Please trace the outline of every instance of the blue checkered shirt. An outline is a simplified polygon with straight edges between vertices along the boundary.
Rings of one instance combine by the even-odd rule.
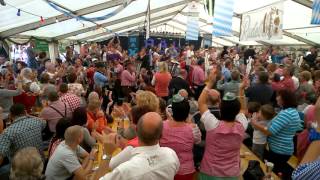
[[[293,172],[292,177],[293,180],[305,180],[303,179],[310,180],[316,180],[320,179],[320,159],[319,159],[315,161],[310,163],[303,164],[298,166],[296,170]]]
[[[39,149],[39,151],[42,144],[42,130],[46,127],[46,123],[45,121],[35,117],[23,116],[14,120],[14,121],[8,128],[7,127],[1,135],[0,133],[0,154],[1,156],[10,158],[13,157],[16,152],[21,149],[27,147],[35,147]]]

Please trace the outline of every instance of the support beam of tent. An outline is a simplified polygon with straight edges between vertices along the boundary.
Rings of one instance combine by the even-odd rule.
[[[306,39],[291,33],[284,30],[283,29],[283,34],[289,37],[304,43],[314,46],[318,46],[320,44],[318,44]]]
[[[144,17],[146,13],[146,11],[139,13],[132,16],[128,16],[123,18],[101,24],[101,27],[105,27],[110,26],[127,21],[131,21],[130,20],[142,17]],[[63,39],[83,33],[95,30],[96,28],[96,26],[92,26],[94,27],[90,27],[75,31],[55,37],[54,39],[60,40]],[[150,10],[151,14],[152,14],[172,8],[179,6],[184,5],[189,2],[185,1],[181,1],[176,3],[175,3],[158,8],[154,9]]]
[[[48,44],[49,46],[49,56],[52,62],[55,62],[55,60],[58,56],[59,58],[59,53],[58,42],[56,41],[54,41]]]
[[[178,20],[174,19],[172,21],[181,25],[186,26],[187,26],[187,24]],[[211,33],[212,32],[207,32],[203,30],[200,28],[199,27],[199,32],[207,33]],[[220,43],[215,42],[215,43],[220,44],[218,45],[226,46],[224,45],[223,45]],[[203,19],[199,18],[199,21],[203,21]],[[214,42],[214,41],[212,39],[212,42]],[[171,26],[173,26],[172,24]]]
[[[112,32],[116,32],[122,31],[128,29],[132,27],[138,26],[139,28],[139,25],[144,24],[140,22],[135,22],[137,23],[129,24],[128,24],[124,26],[114,29],[110,32],[105,32],[101,33],[86,37],[82,39],[79,39],[79,41],[86,41],[90,39],[94,39],[99,37],[100,36],[104,36],[109,34],[113,34]],[[167,22],[168,21],[171,19],[171,15],[172,16],[177,12],[172,12],[174,13],[171,13],[157,17],[155,17],[151,18],[151,21],[155,21],[157,20],[164,19],[158,22],[151,23],[151,25],[155,25]],[[170,16],[169,18],[167,17]]]
[[[164,24],[171,19],[169,19],[169,18],[167,19],[160,22],[162,23],[158,22],[157,22],[153,24],[151,22],[151,28],[154,28],[160,26]],[[112,37],[113,36],[115,35],[111,34],[108,34],[108,35],[100,39],[98,38],[92,40],[92,42],[98,42],[106,40]],[[128,31],[121,32],[123,33],[127,33],[129,31],[133,31],[138,29],[140,27],[138,26],[134,26],[133,29],[131,25],[129,29],[128,30]]]
[[[171,20],[184,9],[189,5],[187,4],[182,8],[180,9],[182,10],[176,11],[174,15],[171,16],[173,17],[167,18],[169,19],[165,21],[165,23]],[[164,23],[160,24],[158,21],[157,23],[153,23],[157,25],[152,25],[152,28],[157,27],[161,25]],[[94,41],[103,40],[111,37],[109,36],[106,37],[108,38],[105,37],[101,39],[97,38],[92,41]],[[130,28],[129,27],[129,31],[132,30],[133,30],[137,28],[139,28],[139,26],[134,28]],[[170,16],[170,14],[166,14],[166,16]],[[128,32],[128,31],[126,31],[124,32]],[[132,25],[130,26],[132,27]]]
[[[229,42],[235,44],[241,44],[241,42],[237,42],[226,38],[224,37],[218,37],[221,39]]]
[[[291,0],[293,1],[304,6],[305,6],[309,8],[313,8],[312,7],[313,2],[309,0]]]
[[[156,17],[152,17],[151,20],[151,22],[154,21],[165,18],[166,17],[170,16],[170,18],[166,18],[168,22],[169,21],[171,20],[169,19],[173,19],[181,10],[177,10],[177,11],[172,12],[168,14]],[[121,31],[129,28],[133,26],[137,26],[141,24],[142,24],[142,22],[138,22],[133,24],[117,28],[118,29],[114,29],[111,31],[116,32]],[[103,36],[111,33],[105,32],[103,33],[101,33],[80,39],[80,41],[86,41],[90,39],[94,39],[100,36]],[[150,23],[153,24],[158,24],[156,23]],[[182,8],[182,11],[184,8],[186,7]]]
[[[226,46],[222,44],[217,42],[214,40],[212,40],[212,42],[221,46]]]
[[[5,38],[14,35],[31,30],[50,25],[56,23],[56,19],[57,20],[60,22],[72,19],[72,17],[66,16],[63,14],[46,19],[44,23],[44,24],[39,25],[39,21],[24,25],[1,32],[0,33],[0,37]],[[79,16],[80,16],[96,12],[114,7],[118,6],[123,4],[123,0],[111,0],[113,1],[108,1],[103,3],[88,7],[75,11],[73,13]]]
[[[177,27],[176,27],[170,24],[165,24],[168,26],[175,29],[185,32],[187,30]]]

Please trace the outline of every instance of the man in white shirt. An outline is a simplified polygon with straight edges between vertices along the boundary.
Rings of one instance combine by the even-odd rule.
[[[94,175],[94,179],[107,180],[129,179],[132,180],[172,180],[179,169],[180,164],[177,155],[172,149],[165,147],[159,147],[159,140],[161,136],[163,126],[161,116],[155,112],[151,112],[144,115],[139,121],[137,127],[137,133],[140,146],[135,148],[126,148],[124,153],[121,153],[115,157],[119,161],[113,164],[114,169],[109,173],[107,173],[109,169],[109,163],[112,152],[116,149],[116,145],[118,140],[117,135],[114,133],[107,135],[103,133],[103,135],[97,135],[100,142],[104,143],[104,153],[101,165]],[[121,158],[118,157],[120,154]]]

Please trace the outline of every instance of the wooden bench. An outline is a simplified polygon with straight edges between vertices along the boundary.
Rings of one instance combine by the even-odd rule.
[[[294,169],[296,169],[296,168],[299,164],[299,162],[296,156],[292,155],[288,161],[287,163]]]
[[[241,158],[241,175],[242,175],[243,175],[248,166],[249,161],[252,160],[256,160],[260,162],[260,165],[263,171],[266,173],[266,167],[264,163],[248,148],[243,144],[242,145],[240,150],[240,154],[246,156]],[[272,178],[273,176],[274,180],[280,180],[280,179],[276,174],[272,173]],[[240,178],[241,179],[243,179],[242,176]]]

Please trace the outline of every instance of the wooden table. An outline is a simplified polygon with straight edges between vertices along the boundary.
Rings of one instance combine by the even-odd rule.
[[[260,162],[260,165],[263,171],[266,173],[266,167],[264,163],[265,162],[263,162],[249,149],[243,144],[242,145],[240,150],[240,154],[242,155],[245,155],[246,156],[242,158],[241,159],[241,174],[245,174],[244,173],[248,166],[249,161],[252,160],[256,160]],[[274,180],[280,180],[280,179],[276,174],[272,173],[272,178],[273,176]],[[247,154],[250,153],[250,155],[246,155],[244,154]],[[242,175],[240,179],[244,179],[242,177]]]

